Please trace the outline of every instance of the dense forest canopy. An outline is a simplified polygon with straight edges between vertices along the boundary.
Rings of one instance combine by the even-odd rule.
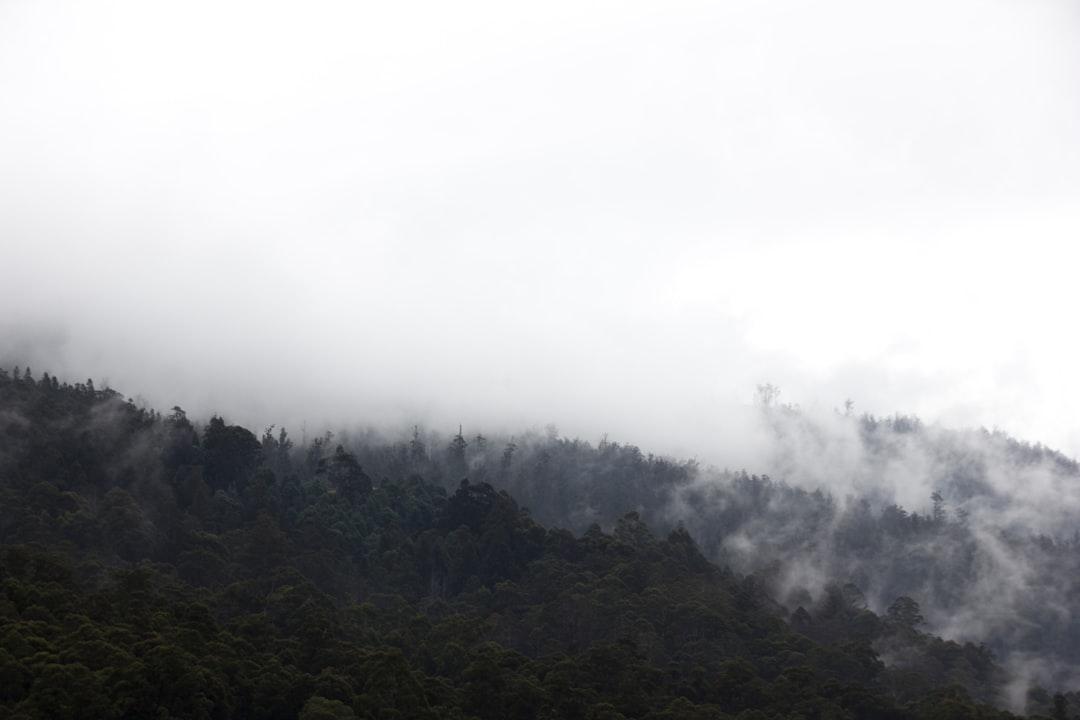
[[[997,433],[927,427],[911,416],[875,417],[842,412],[819,418],[793,407],[763,401],[761,415],[775,437],[768,467],[725,470],[653,455],[627,443],[564,438],[554,427],[512,435],[460,428],[446,435],[418,426],[404,437],[348,430],[299,440],[286,428],[247,429],[220,417],[191,418],[178,406],[162,414],[88,381],[72,385],[26,368],[0,369],[0,714],[11,717],[197,717],[936,718],[1006,718],[1014,712],[1064,718],[1080,714],[1077,602],[1076,463],[1054,451]],[[921,492],[918,506],[900,501],[913,486]]]

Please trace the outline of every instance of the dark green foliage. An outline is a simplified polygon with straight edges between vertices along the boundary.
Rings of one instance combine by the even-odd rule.
[[[202,442],[202,461],[207,482],[212,491],[231,489],[241,491],[260,460],[262,445],[250,431],[239,426],[227,425],[221,417],[213,416],[204,431]]]
[[[316,475],[323,477],[329,482],[333,492],[337,494],[341,499],[351,502],[359,501],[371,493],[373,487],[371,479],[364,472],[353,454],[346,452],[342,446],[338,445],[333,456],[329,458],[323,458],[318,461]]]
[[[917,602],[905,595],[896,599],[889,607],[886,614],[886,620],[899,628],[912,632],[917,626],[923,624],[924,620]]]
[[[917,631],[919,608],[905,605],[881,619],[868,610],[860,588],[839,584],[791,614],[774,597],[774,571],[739,575],[710,563],[687,526],[651,526],[645,521],[650,502],[687,485],[693,465],[681,465],[606,441],[595,449],[550,433],[543,446],[464,439],[461,430],[450,444],[425,443],[417,429],[411,443],[352,452],[325,437],[297,450],[284,431],[261,437],[215,416],[200,434],[178,407],[163,419],[89,383],[72,387],[24,371],[0,376],[0,716],[29,718],[293,718],[866,718],[1009,717],[972,699],[967,690],[1001,683],[986,649],[947,643]],[[768,480],[744,475],[733,478],[742,502],[732,517],[776,497]],[[539,525],[580,499],[577,524],[601,507],[600,523],[567,530]],[[461,473],[490,467],[512,490],[501,490]],[[1070,698],[1046,698],[1046,711],[1068,712]],[[902,662],[887,666],[877,650],[886,648]],[[827,515],[828,500],[811,497],[809,503]],[[535,516],[517,504],[520,489]],[[571,485],[569,473],[588,479]]]

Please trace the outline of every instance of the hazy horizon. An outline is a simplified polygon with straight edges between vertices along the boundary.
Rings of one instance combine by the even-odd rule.
[[[720,462],[743,451],[757,384],[779,385],[783,401],[826,412],[852,398],[856,412],[917,414],[927,423],[1002,429],[1020,438],[1080,455],[1080,430],[1070,417],[1080,395],[1070,311],[1078,302],[1071,246],[1080,233],[1080,48],[1072,41],[1080,16],[1076,3],[958,2],[871,6],[846,0],[810,5],[792,0],[766,4],[557,3],[524,9],[481,2],[450,6],[421,2],[378,8],[341,4],[0,3],[0,363],[27,363],[71,381],[92,377],[163,411],[176,404],[201,418],[215,412],[247,425],[403,427],[418,421],[438,429],[556,427],[595,443],[603,434],[653,450]]]

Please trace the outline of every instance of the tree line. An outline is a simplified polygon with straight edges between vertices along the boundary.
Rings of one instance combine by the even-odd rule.
[[[985,646],[947,642],[923,631],[918,601],[899,596],[881,616],[871,611],[856,584],[833,585],[795,606],[778,594],[769,568],[744,573],[712,561],[687,525],[647,522],[646,500],[689,485],[692,467],[606,442],[595,448],[553,434],[498,443],[458,434],[438,444],[416,429],[412,438],[395,442],[337,441],[328,434],[298,447],[286,431],[268,427],[259,435],[216,416],[198,426],[178,407],[163,415],[88,382],[71,385],[23,370],[0,375],[0,714],[14,718],[446,717],[451,718],[1010,718],[1002,708],[1005,677]],[[559,502],[587,491],[594,521],[580,529],[537,520],[558,514]],[[1075,711],[1074,695],[1042,692],[1031,696],[1028,711],[1064,718]],[[548,488],[557,500],[526,509],[500,482],[531,484],[533,504]]]

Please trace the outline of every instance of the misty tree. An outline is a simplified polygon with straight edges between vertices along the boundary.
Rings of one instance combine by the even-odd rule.
[[[409,444],[409,452],[411,460],[415,464],[421,464],[427,457],[426,447],[419,433],[418,426],[414,425],[413,432],[413,436]]]
[[[186,465],[194,465],[199,462],[200,442],[199,437],[183,409],[178,406],[173,406],[169,415],[165,417],[164,424],[166,429],[167,439],[164,458],[167,467],[174,468]]]
[[[98,521],[103,539],[116,554],[125,560],[133,561],[139,558],[145,551],[150,538],[148,532],[149,523],[145,519],[142,509],[128,492],[118,487],[113,487],[105,495],[98,509]]]
[[[918,603],[909,596],[900,596],[887,608],[886,617],[887,621],[896,626],[912,631],[919,625],[923,624],[924,620]]]
[[[765,408],[772,407],[777,401],[781,392],[779,387],[770,383],[758,384],[756,388],[756,399],[759,405]]]
[[[946,518],[945,502],[940,492],[935,490],[931,495],[932,507],[932,517],[934,522],[940,524],[945,522]]]
[[[1051,711],[1051,716],[1052,720],[1069,720],[1068,706],[1069,706],[1068,700],[1065,695],[1059,692],[1054,694],[1052,701],[1053,705]]]
[[[843,598],[849,609],[856,611],[861,611],[867,609],[867,602],[864,594],[858,586],[850,582],[843,585],[842,590]]]
[[[893,431],[898,434],[905,434],[916,433],[922,429],[922,421],[916,416],[897,413],[891,418],[887,418],[886,422]]]
[[[800,604],[789,618],[789,622],[792,628],[798,632],[803,633],[810,629],[813,624],[813,619],[807,610]]]
[[[639,513],[635,511],[630,511],[617,521],[613,534],[616,540],[622,542],[635,549],[640,550],[652,545],[656,542],[649,528],[641,518]]]
[[[316,475],[324,477],[328,480],[337,496],[352,501],[365,497],[372,492],[373,484],[370,478],[363,470],[359,462],[353,454],[345,451],[342,445],[338,445],[332,457],[319,459]]]
[[[212,490],[232,488],[238,491],[242,491],[250,473],[254,470],[261,457],[262,446],[254,434],[241,426],[227,425],[221,417],[214,415],[204,431],[202,443],[202,456],[208,484]]]
[[[500,466],[501,473],[505,476],[509,475],[510,470],[513,460],[514,453],[518,446],[514,442],[513,437],[511,437],[504,449],[501,457]]]
[[[281,428],[275,438],[273,431],[275,426],[271,425],[265,429],[261,440],[264,461],[276,476],[282,476],[289,471],[291,464],[291,455],[293,444],[285,428]]]
[[[464,476],[467,472],[466,450],[468,446],[468,442],[464,438],[461,425],[459,425],[458,433],[453,437],[448,447],[449,453],[449,463],[452,472],[460,476]]]
[[[278,452],[278,466],[283,469],[288,469],[290,463],[293,443],[284,427],[279,430],[276,444]]]
[[[315,439],[307,451],[307,467],[310,475],[314,475],[318,467],[318,463],[323,457],[326,450],[335,435],[330,431],[326,431],[323,436]]]

